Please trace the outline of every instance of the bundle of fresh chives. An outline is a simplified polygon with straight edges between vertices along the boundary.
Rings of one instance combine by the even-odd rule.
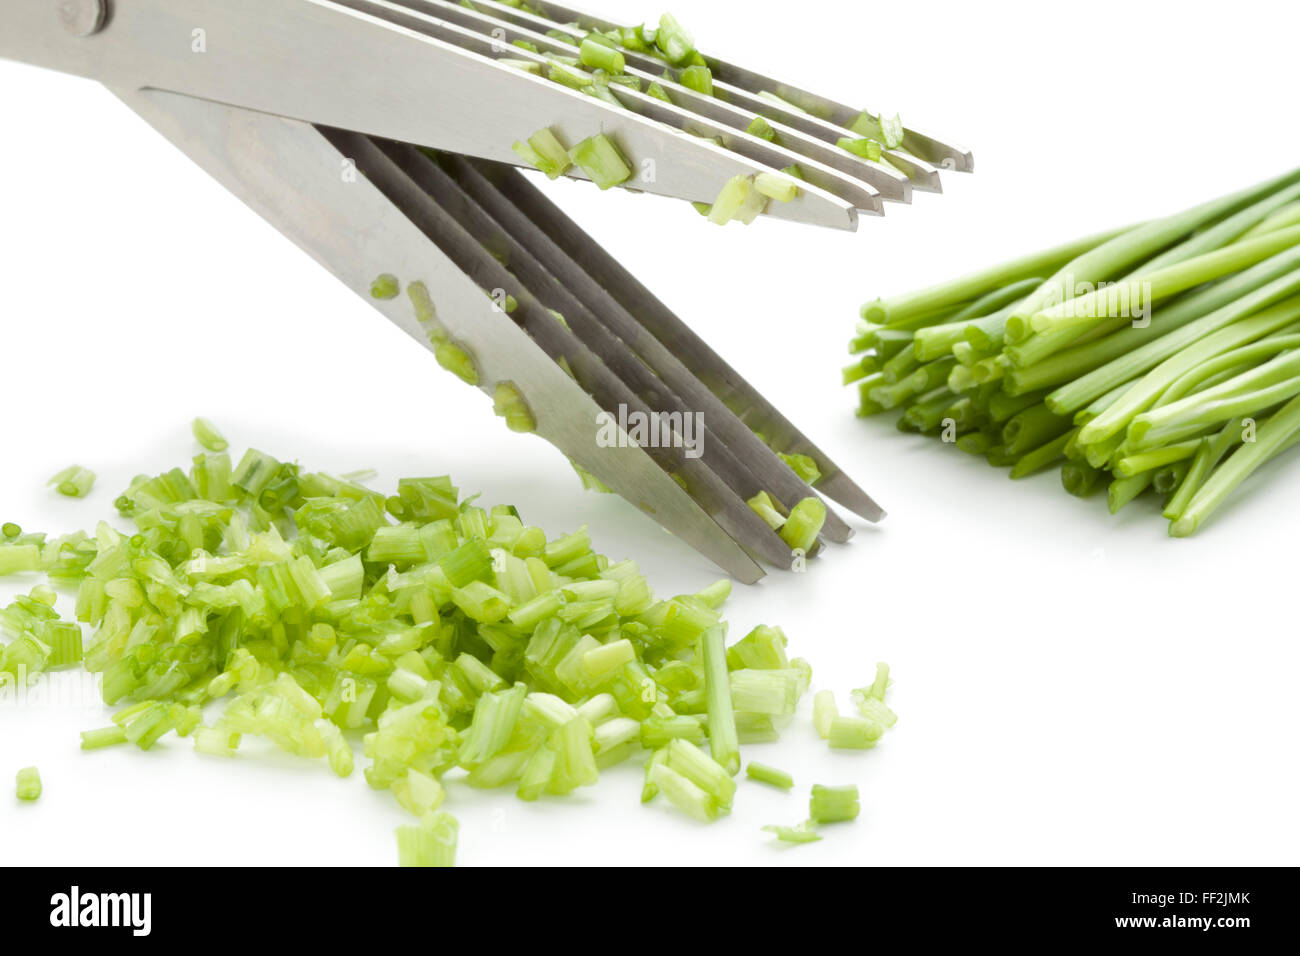
[[[1300,438],[1300,170],[1178,214],[1067,244],[922,291],[867,303],[849,350],[859,357],[843,371],[843,383],[859,386],[859,416],[899,409],[899,430],[932,435],[1004,468],[1016,479],[1059,464],[1065,490],[1083,497],[1105,485],[1112,514],[1147,492],[1164,497],[1163,512],[1174,536],[1192,535],[1248,476]]]

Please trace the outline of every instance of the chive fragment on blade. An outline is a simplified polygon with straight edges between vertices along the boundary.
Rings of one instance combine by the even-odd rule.
[[[678,80],[680,84],[707,96],[713,96],[713,80],[712,73],[707,66],[699,65],[691,65],[682,70]]]
[[[543,127],[532,134],[526,142],[515,142],[513,149],[521,160],[545,173],[551,179],[557,179],[573,165],[568,152],[563,146],[550,128]]]
[[[518,389],[513,383],[506,382],[497,384],[494,391],[494,412],[505,420],[507,426],[510,430],[521,433],[530,433],[536,430],[536,421],[527,403]]]
[[[761,491],[747,502],[750,508],[756,512],[773,530],[779,530],[786,522],[787,518],[779,509],[774,499],[766,491]]]
[[[567,152],[573,163],[583,170],[602,191],[627,181],[632,177],[632,169],[615,144],[605,134],[597,134],[580,142]]]
[[[603,70],[611,74],[622,74],[625,69],[625,57],[618,49],[608,42],[601,42],[594,33],[583,39],[580,48],[580,60],[582,64],[591,68]]]
[[[746,130],[748,134],[770,142],[775,142],[777,138],[776,132],[767,120],[761,116],[756,116],[751,122]]]
[[[871,139],[841,137],[837,142],[838,147],[861,158],[873,161],[879,161],[882,155],[881,144]]]
[[[755,175],[754,180],[754,188],[762,195],[779,202],[789,202],[796,198],[800,190],[794,181],[782,175],[763,172]]]
[[[799,501],[791,510],[788,518],[779,532],[782,540],[794,550],[808,553],[816,542],[827,517],[827,507],[820,498],[810,497]]]
[[[394,275],[386,273],[378,276],[372,281],[370,288],[370,295],[377,300],[390,300],[396,298],[400,294],[401,288],[400,280]],[[218,451],[225,450],[224,448],[214,449]]]

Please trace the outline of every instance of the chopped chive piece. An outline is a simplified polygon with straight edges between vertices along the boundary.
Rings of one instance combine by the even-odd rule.
[[[465,350],[448,341],[441,341],[435,345],[434,350],[435,359],[441,367],[451,372],[467,384],[474,386],[478,385],[478,371],[473,359]]]
[[[64,496],[78,498],[85,497],[91,489],[96,479],[95,472],[80,466],[74,465],[59,472],[47,483]]]
[[[538,76],[543,76],[543,64],[537,61],[513,58],[503,58],[496,60],[499,64],[519,70],[523,72]]]
[[[778,456],[805,482],[810,485],[814,485],[822,476],[822,472],[814,459],[804,454],[793,454],[779,453]]]
[[[32,544],[1,544],[0,549],[0,576],[18,573],[37,571],[41,569],[41,552],[39,546]]]
[[[281,463],[268,455],[255,449],[249,449],[245,454],[232,474],[232,484],[252,497],[258,497],[276,479],[281,469]]]
[[[751,122],[745,131],[749,134],[773,143],[777,136],[776,132],[767,120],[761,116],[756,116]]]
[[[584,90],[591,86],[594,81],[591,74],[553,58],[549,61],[548,72],[548,78],[561,84],[580,91]]]
[[[813,785],[810,800],[810,819],[817,824],[850,821],[857,818],[860,812],[858,787],[854,785],[834,787],[819,785]]]
[[[39,798],[42,792],[42,786],[38,769],[33,766],[20,769],[16,776],[16,794],[19,800],[34,801]]]
[[[786,522],[787,518],[778,508],[777,504],[767,492],[761,491],[747,502],[750,508],[756,512],[774,531],[778,531]]]
[[[695,54],[694,39],[672,14],[664,14],[660,19],[654,42],[670,64],[674,66],[680,66],[692,60]]]
[[[380,275],[373,280],[370,289],[371,297],[377,300],[388,300],[396,298],[400,293],[401,289],[400,280],[394,275],[385,273]],[[210,450],[223,451],[225,447]],[[209,447],[205,443],[204,447]]]
[[[512,148],[521,160],[545,173],[551,179],[557,179],[572,166],[568,153],[551,130],[544,127],[532,134],[526,142],[516,142]]]
[[[648,776],[657,793],[662,793],[673,805],[687,814],[702,822],[711,822],[717,819],[720,810],[716,801],[700,787],[685,776],[672,769],[665,763],[655,763],[650,766]]]
[[[751,177],[738,175],[733,177],[726,182],[711,206],[708,218],[717,225],[724,225],[734,219],[749,225],[765,208],[769,198],[756,188]]]
[[[813,821],[807,821],[794,827],[775,825],[762,826],[763,831],[774,834],[780,841],[793,844],[803,844],[820,841],[822,837],[813,828]]]
[[[498,383],[494,391],[494,412],[505,420],[507,426],[510,430],[521,433],[530,433],[536,430],[536,422],[531,410],[516,386],[512,383]]]
[[[700,640],[704,665],[710,749],[713,759],[731,774],[736,774],[740,768],[739,747],[728,672],[723,627],[715,626],[705,631]]]
[[[725,225],[737,216],[744,204],[751,186],[748,178],[741,176],[734,176],[726,182],[712,204],[708,217],[711,222],[720,225]]]
[[[92,750],[120,744],[127,742],[125,730],[118,725],[85,731],[80,732],[82,750]]]
[[[783,789],[791,789],[794,785],[793,778],[786,772],[752,760],[746,766],[746,774],[751,779]]]
[[[874,140],[865,138],[854,139],[842,136],[837,142],[838,147],[862,158],[872,161],[879,161],[881,157],[881,145]]]
[[[730,677],[733,705],[736,711],[783,716],[793,714],[800,694],[799,677],[794,669],[764,670],[746,668],[732,671]]]
[[[813,712],[813,722],[818,735],[823,739],[829,739],[833,720],[839,717],[832,690],[827,689],[819,691],[814,697]]]
[[[745,668],[753,668],[761,670],[785,670],[791,666],[786,653],[787,640],[782,630],[778,627],[759,625],[743,638],[729,648],[727,654],[729,668],[736,671]]]
[[[571,165],[568,153],[550,128],[543,127],[532,134],[527,141],[546,165],[538,166],[552,179],[557,178],[569,169]]]
[[[826,735],[830,747],[834,749],[869,749],[874,747],[883,731],[883,727],[877,722],[861,717],[835,715],[830,719]]]
[[[597,134],[580,142],[568,151],[569,158],[585,172],[600,189],[604,190],[624,182],[631,178],[632,170],[614,143],[603,134]]]
[[[895,149],[902,146],[904,137],[904,129],[900,117],[897,113],[892,116],[881,115],[880,123],[883,145],[889,149]]]
[[[449,867],[454,865],[458,833],[458,824],[454,817],[444,811],[434,811],[423,816],[418,824],[399,826],[396,830],[399,854],[399,865],[405,867]]]
[[[583,65],[596,69],[600,69],[612,74],[622,74],[625,69],[625,58],[621,52],[606,42],[601,42],[594,33],[583,39],[580,48],[580,59]]]
[[[875,679],[873,683],[867,691],[868,695],[882,702],[885,700],[886,691],[890,683],[890,669],[887,663],[882,662],[877,664],[877,671]]]
[[[678,80],[683,86],[705,95],[713,96],[713,79],[711,70],[707,66],[697,65],[691,65],[682,70]]]
[[[668,745],[667,766],[684,776],[704,791],[715,804],[719,811],[729,810],[736,790],[736,785],[729,771],[698,747],[683,739],[673,739]]]
[[[652,716],[641,722],[639,734],[642,745],[645,749],[654,750],[665,747],[674,739],[686,740],[698,746],[704,742],[706,735],[704,726],[697,717],[690,715],[675,715],[671,717]]]
[[[779,532],[782,539],[794,550],[800,550],[807,554],[815,543],[827,516],[826,504],[814,496],[802,500],[792,508],[789,516]]]
[[[799,195],[799,188],[793,181],[782,175],[763,172],[757,174],[754,178],[754,186],[757,191],[764,196],[779,202],[790,202]]]
[[[229,447],[227,441],[220,431],[209,419],[199,417],[192,422],[192,431],[196,440],[204,449],[216,453],[225,452]]]
[[[512,150],[523,164],[544,171],[546,161],[531,145],[523,141],[515,141],[512,145]]]

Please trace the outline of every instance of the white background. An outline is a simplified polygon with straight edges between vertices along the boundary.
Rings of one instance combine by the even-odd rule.
[[[1293,118],[1295,5],[1287,3],[791,3],[679,0],[672,8],[709,50],[903,119],[975,150],[976,175],[945,174],[946,196],[925,195],[848,235],[771,221],[719,230],[679,203],[559,183],[552,194],[889,508],[888,521],[831,550],[805,575],[775,574],[730,602],[733,638],[760,622],[780,623],[815,670],[815,686],[845,692],[868,681],[878,659],[892,662],[899,726],[872,753],[829,753],[802,715],[781,742],[745,754],[792,770],[799,784],[790,796],[742,781],[733,815],[709,828],[638,800],[640,770],[628,764],[572,798],[525,806],[512,796],[453,787],[447,805],[462,821],[461,863],[1010,864],[1276,864],[1297,862],[1295,539],[1300,526],[1286,460],[1264,471],[1194,540],[1172,540],[1150,501],[1110,518],[1102,500],[1067,497],[1054,471],[1021,484],[961,453],[853,416],[854,392],[837,387],[858,304],[1083,234],[1176,210],[1286,170],[1300,159],[1300,130]],[[82,81],[0,62],[0,519],[55,533],[94,525],[133,474],[189,462],[191,417],[212,416],[240,449],[248,443],[329,471],[375,466],[385,487],[404,474],[446,474],[557,534],[588,522],[602,551],[639,560],[662,596],[697,589],[716,571],[618,499],[583,494],[565,461],[540,440],[508,433],[483,398],[438,369],[429,356],[215,184],[103,90]],[[82,755],[76,732],[106,723],[106,710],[90,706],[0,707],[0,784],[27,763],[40,765],[47,792],[34,806],[0,792],[0,861],[25,864],[390,864],[396,857],[391,829],[404,818],[390,797],[314,764],[252,753],[229,763],[201,758],[173,737],[148,754],[123,748]],[[811,783],[859,783],[864,813],[814,846],[779,848],[758,827],[803,820]],[[75,460],[99,471],[96,493],[82,503],[56,498],[43,481]],[[654,17],[655,5],[600,0],[608,16]],[[0,598],[32,584],[6,579]]]

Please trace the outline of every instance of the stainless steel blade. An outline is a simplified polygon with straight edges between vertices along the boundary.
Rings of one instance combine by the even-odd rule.
[[[446,154],[440,161],[460,186],[500,226],[496,242],[508,243],[515,253],[510,257],[511,271],[520,274],[517,268],[526,256],[534,258],[563,298],[576,301],[580,313],[607,327],[622,348],[619,354],[613,354],[611,343],[584,339],[613,368],[620,369],[651,407],[659,410],[669,401],[685,411],[698,412],[708,435],[703,457],[740,497],[733,505],[744,508],[744,501],[764,490],[791,504],[815,493],[660,342],[574,258],[570,256],[498,188],[492,176],[519,175],[482,161]],[[754,549],[770,552],[788,562],[788,550],[764,524],[761,529],[750,523],[765,541]],[[833,512],[828,512],[825,535],[835,541],[847,541],[853,530]],[[559,309],[569,319],[571,307]],[[747,536],[741,543],[752,544]]]
[[[754,94],[770,92],[795,105],[807,113],[846,128],[864,111],[711,56],[705,53],[704,58],[717,79]],[[909,126],[905,128],[903,147],[915,156],[939,167],[961,171],[973,171],[973,158],[967,149],[945,143],[930,135]],[[566,4],[537,0],[532,6],[557,23],[576,23],[587,29],[609,30],[624,26]],[[503,13],[511,8],[494,0],[482,0],[482,7]]]
[[[824,453],[626,269],[528,181],[504,166],[494,172],[484,164],[477,164],[500,191],[568,255],[582,264],[584,270],[626,309],[651,334],[748,426],[764,433],[774,445],[788,452],[807,454],[817,462],[823,476],[815,488],[869,521],[880,521],[886,513]]]
[[[355,134],[326,130],[325,134],[342,152],[357,156],[360,168],[483,289],[504,289],[519,302],[513,316],[555,361],[563,358],[602,408],[622,420],[624,412],[649,418],[656,413],[687,415],[694,412],[675,395],[547,271],[516,238],[494,221],[454,179],[425,154],[410,145],[370,140]],[[646,450],[666,471],[680,477],[690,495],[743,547],[774,566],[788,568],[793,560],[790,549],[737,494],[729,479],[734,479],[739,468],[724,445],[704,437],[701,458],[686,453],[684,447],[651,443]],[[598,452],[592,472],[602,479],[612,463],[601,461]],[[560,310],[564,321],[557,320],[552,310]]]
[[[0,5],[0,55],[97,79],[117,89],[160,89],[257,111],[505,162],[517,162],[510,146],[547,124],[568,145],[604,131],[632,163],[636,174],[627,187],[693,201],[711,202],[729,178],[765,172],[768,167],[715,144],[515,68],[415,28],[354,9],[357,3],[313,0],[115,0],[104,30],[84,38],[65,33],[48,0],[5,0]],[[850,203],[811,187],[779,211],[782,216],[836,228],[854,229],[857,215]],[[473,43],[484,38],[465,30]]]
[[[805,168],[805,179],[846,199],[841,177],[825,174],[826,166],[870,187],[866,202],[854,200],[859,209],[878,211],[881,198],[906,202],[911,198],[908,177],[879,163],[870,162],[835,146],[835,139],[809,135],[798,128],[776,121],[777,145],[759,139],[760,148],[766,147],[767,156],[747,151],[755,148],[753,137],[741,136],[767,101],[751,97],[756,102],[737,106],[734,100],[747,98],[747,93],[734,98],[709,96],[662,76],[663,64],[627,50],[627,74],[647,84],[657,82],[681,112],[660,109],[647,115],[699,135],[725,135],[724,145],[779,169],[796,162]],[[551,22],[518,8],[509,8],[510,18],[447,0],[402,0],[400,4],[489,36],[505,47],[508,56],[532,59],[536,56],[514,45],[517,40],[524,40],[544,52],[576,57],[578,48],[546,34],[542,29]],[[664,101],[647,97],[624,104],[645,114],[645,106],[662,107]],[[691,125],[691,114],[716,126]],[[614,86],[611,91],[623,99],[627,90]],[[719,133],[717,126],[725,128],[729,133]]]
[[[126,88],[113,91],[220,182],[426,348],[430,338],[404,300],[375,301],[367,295],[371,281],[382,272],[424,282],[436,296],[439,317],[451,337],[473,355],[485,392],[502,382],[512,382],[526,398],[537,422],[537,433],[606,482],[615,491],[740,580],[752,584],[764,571],[644,450],[634,445],[599,448],[594,438],[600,406],[509,316],[496,310],[482,289],[383,192],[353,171],[352,158],[341,155],[319,130],[307,124],[164,92]]]

